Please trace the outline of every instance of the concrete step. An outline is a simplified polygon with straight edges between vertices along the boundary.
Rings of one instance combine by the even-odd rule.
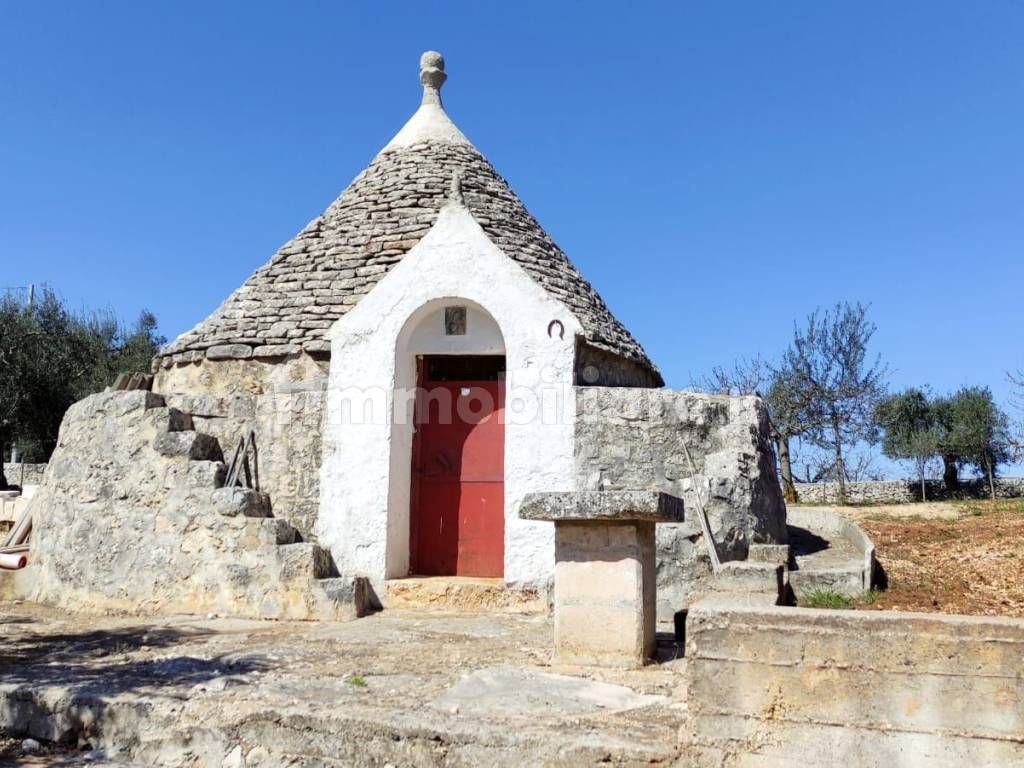
[[[281,575],[283,579],[292,579],[302,577],[307,577],[315,579],[324,579],[339,576],[329,549],[305,541],[278,546],[277,551],[281,564]]]
[[[711,582],[711,591],[716,592],[750,594],[771,594],[781,601],[786,593],[785,574],[785,567],[781,564],[766,563],[746,561],[731,561],[722,564],[721,570],[713,575]]]
[[[163,456],[179,456],[194,461],[223,461],[222,451],[218,441],[212,436],[191,430],[184,430],[173,432],[165,432],[157,435],[154,441],[154,449]]]
[[[511,589],[500,579],[451,576],[453,577],[411,577],[386,581],[381,601],[384,608],[393,608],[455,612],[491,612],[496,611],[538,613],[547,612],[547,595],[537,591]]]
[[[253,489],[238,487],[222,487],[214,490],[211,494],[211,499],[213,506],[217,513],[230,517],[239,516],[261,518],[268,518],[272,515],[269,495]]]
[[[747,562],[766,563],[774,565],[788,565],[790,553],[790,549],[788,544],[749,544]]]

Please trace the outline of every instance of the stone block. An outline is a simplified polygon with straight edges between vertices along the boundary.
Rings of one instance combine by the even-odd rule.
[[[785,544],[749,544],[747,562],[764,563],[778,565],[786,565],[789,561],[789,546]]]
[[[158,434],[154,441],[153,447],[159,453],[165,456],[181,456],[196,461],[222,461],[221,449],[218,441],[212,436],[190,430],[175,432],[167,432]]]
[[[318,579],[327,579],[338,575],[329,550],[318,545],[306,542],[302,542],[279,546],[278,553],[281,563],[281,579],[311,578]]]
[[[230,517],[235,516],[266,518],[271,516],[271,505],[269,496],[254,489],[237,487],[231,488],[224,487],[216,489],[211,493],[211,499],[214,509],[218,514]]]
[[[655,523],[647,521],[564,521],[556,524],[555,581],[554,593],[555,645],[560,663],[624,667],[639,667],[652,655],[655,645]]]
[[[227,344],[209,347],[206,351],[206,359],[213,360],[247,359],[252,357],[252,347],[245,344]]]
[[[529,493],[524,499],[518,515],[521,519],[550,521],[585,520],[643,520],[653,522],[684,522],[684,506],[682,500],[668,494],[655,491],[573,491],[567,492]]]
[[[721,592],[754,593],[767,593],[782,597],[783,592],[785,568],[780,564],[743,561],[730,561],[722,564],[721,568],[713,577],[711,586],[714,591]]]
[[[321,611],[321,618],[332,618],[336,620],[343,620],[365,616],[372,610],[372,591],[367,577],[341,577],[323,578],[316,581],[315,585],[322,590],[326,600],[326,605]]]

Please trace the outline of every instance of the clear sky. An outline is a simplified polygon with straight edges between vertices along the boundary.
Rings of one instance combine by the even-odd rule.
[[[794,319],[841,299],[868,302],[878,329],[875,348],[892,367],[892,387],[927,384],[941,392],[965,384],[986,383],[1005,400],[1004,370],[1024,365],[1024,1],[618,3],[486,2],[444,3],[0,2],[0,286],[50,283],[74,305],[109,306],[127,319],[149,307],[169,338],[194,325],[338,194],[412,114],[418,103],[417,56],[428,47],[444,52],[449,78],[443,93],[449,115],[503,175],[658,363],[670,386],[685,387],[693,376],[742,356],[775,355],[789,340]]]

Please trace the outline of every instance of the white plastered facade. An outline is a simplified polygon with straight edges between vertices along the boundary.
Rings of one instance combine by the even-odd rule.
[[[553,529],[550,523],[519,520],[517,511],[525,493],[573,489],[575,401],[573,387],[576,338],[583,330],[570,309],[549,294],[489,239],[467,208],[453,202],[442,209],[432,230],[351,310],[332,327],[327,417],[324,429],[320,507],[316,530],[320,543],[329,547],[341,573],[367,576],[379,586],[384,579],[405,577],[409,571],[409,507],[416,356],[427,354],[505,354],[506,369],[504,580],[515,586],[540,586],[553,572]],[[443,309],[451,304],[468,307],[466,336],[444,336]]]

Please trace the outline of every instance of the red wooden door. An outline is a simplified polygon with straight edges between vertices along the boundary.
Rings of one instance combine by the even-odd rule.
[[[430,381],[427,377],[423,382],[417,402],[417,430],[413,453],[412,500],[412,566],[415,573],[423,575],[456,575],[486,577],[503,577],[504,512],[503,463],[504,431],[503,419],[504,387],[501,380]]]

